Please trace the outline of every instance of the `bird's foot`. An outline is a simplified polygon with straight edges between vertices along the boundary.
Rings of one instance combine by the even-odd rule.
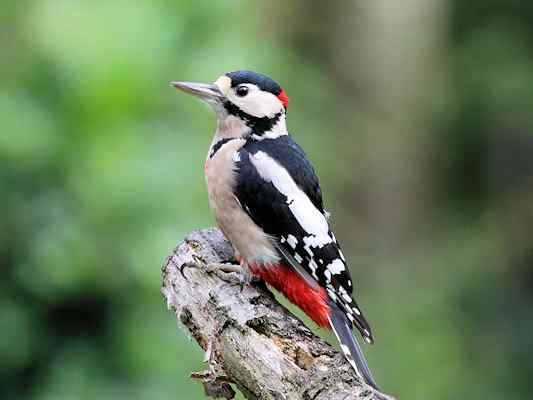
[[[231,273],[238,273],[242,271],[242,267],[238,263],[236,260],[229,260],[221,262],[207,263],[200,257],[193,255],[194,262],[188,263],[184,263],[179,269],[182,276],[187,279],[184,272],[187,268],[199,268],[204,269],[208,273],[213,273],[223,279],[224,273],[228,274]]]
[[[231,273],[240,273],[244,270],[243,269],[241,265],[228,262],[224,262],[220,263],[211,263],[207,265],[206,271],[209,273],[216,273],[220,272],[228,274]]]
[[[243,267],[242,265],[231,263],[211,263],[207,265],[206,272],[214,274],[221,279],[229,283],[233,284],[237,284],[241,286],[241,290],[247,284],[251,282],[251,278],[248,269]]]

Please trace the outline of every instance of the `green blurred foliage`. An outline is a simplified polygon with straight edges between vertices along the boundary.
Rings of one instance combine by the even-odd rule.
[[[437,1],[436,27],[422,24],[429,33],[444,25],[436,42],[396,24],[399,3],[380,1],[387,23],[363,34],[363,24],[349,22],[350,1],[275,1],[259,5],[242,1],[109,1],[25,0],[3,2],[0,12],[0,210],[0,332],[0,399],[202,399],[202,389],[188,378],[190,371],[202,369],[200,348],[177,325],[160,295],[160,266],[171,249],[192,229],[213,225],[203,181],[203,162],[215,123],[207,108],[167,87],[170,80],[212,81],[223,72],[239,69],[259,70],[279,80],[291,97],[289,128],[316,164],[337,232],[351,261],[358,298],[376,332],[377,346],[365,349],[381,388],[401,398],[530,399],[533,395],[533,312],[533,39],[533,6],[524,1]],[[386,42],[396,37],[409,44],[405,59],[400,51],[388,53]],[[437,72],[429,82],[422,75],[404,76],[410,68]],[[429,54],[430,66],[417,65],[415,52]],[[359,5],[358,20],[363,23],[369,6]],[[397,208],[403,218],[390,213]]]

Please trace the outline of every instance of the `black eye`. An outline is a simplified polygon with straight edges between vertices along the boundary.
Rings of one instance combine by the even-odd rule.
[[[236,92],[237,96],[242,97],[246,96],[248,94],[249,88],[246,86],[239,86],[236,88]]]

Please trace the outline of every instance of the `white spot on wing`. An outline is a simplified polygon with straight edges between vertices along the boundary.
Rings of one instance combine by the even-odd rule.
[[[343,262],[339,259],[336,259],[326,266],[327,270],[331,271],[332,274],[340,274],[345,271],[345,266]]]
[[[296,237],[294,235],[290,234],[289,234],[287,239],[287,243],[294,249],[295,249],[298,243],[298,241]]]
[[[313,273],[315,273],[317,268],[318,268],[318,266],[314,260],[315,259],[311,259],[309,262],[309,266],[312,270]]]
[[[303,259],[299,254],[295,254],[294,257],[297,262],[300,263],[304,260]]]
[[[240,162],[241,160],[240,154],[237,150],[236,153],[235,151],[232,158],[234,162]]]
[[[347,303],[351,303],[353,301],[352,298],[345,289],[344,287],[340,286],[339,285],[338,291],[343,300],[347,302]]]
[[[312,250],[309,248],[314,247],[316,247],[321,248],[328,244],[332,243],[332,241],[328,234],[324,235],[322,235],[316,236],[312,235],[304,237],[303,240],[305,244],[304,247],[309,253],[311,255],[313,255]]]

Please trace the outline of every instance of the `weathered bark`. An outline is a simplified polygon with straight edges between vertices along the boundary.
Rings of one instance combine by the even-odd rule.
[[[359,381],[354,372],[341,354],[310,331],[302,322],[276,301],[272,293],[261,283],[243,283],[242,275],[235,273],[224,274],[208,272],[206,265],[230,260],[234,254],[230,245],[218,229],[207,229],[192,232],[169,256],[163,267],[163,285],[162,292],[167,301],[168,308],[174,311],[179,321],[188,329],[192,336],[205,351],[208,364],[208,370],[191,376],[201,380],[208,395],[230,399],[235,395],[229,383],[234,384],[249,399],[327,400],[380,399],[391,399]]]

